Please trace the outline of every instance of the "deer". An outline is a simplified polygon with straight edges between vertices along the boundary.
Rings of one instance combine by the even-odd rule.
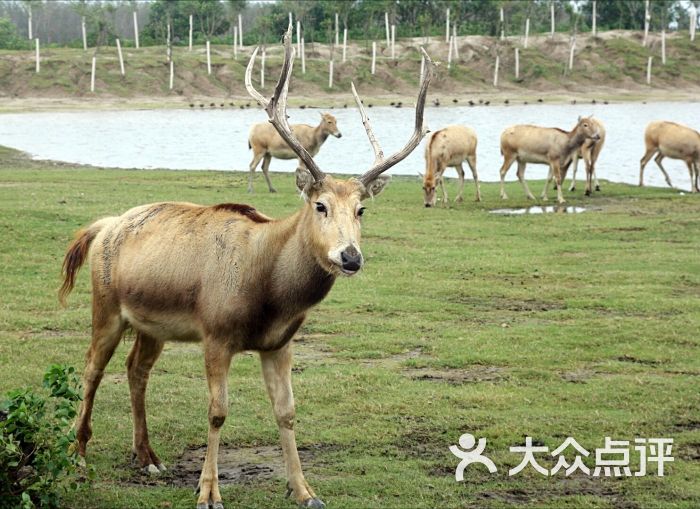
[[[673,187],[669,176],[662,164],[663,157],[683,160],[689,169],[692,193],[700,192],[699,182],[700,160],[700,132],[686,126],[677,123],[666,121],[654,121],[647,126],[644,137],[646,147],[646,151],[640,162],[639,186],[644,187],[643,179],[644,169],[649,160],[656,154],[654,160],[662,172],[669,187]]]
[[[253,176],[258,165],[262,159],[262,171],[268,186],[269,192],[273,193],[277,191],[272,185],[269,175],[269,166],[272,158],[283,159],[291,159],[298,158],[294,150],[290,147],[269,122],[254,124],[251,128],[248,140],[248,147],[253,150],[253,158],[249,166],[249,173],[248,192],[253,193]],[[321,117],[320,123],[316,127],[305,124],[295,124],[290,126],[294,135],[300,142],[307,152],[313,156],[317,154],[329,135],[338,138],[342,138],[342,133],[338,130],[336,118],[331,113],[320,113]]]
[[[501,153],[504,157],[504,161],[500,171],[500,195],[502,199],[507,199],[504,180],[506,173],[516,160],[518,164],[517,176],[523,187],[528,199],[535,199],[530,191],[524,178],[526,163],[547,164],[556,180],[558,204],[565,203],[562,191],[562,183],[567,169],[571,162],[573,155],[587,139],[599,140],[598,128],[589,117],[579,117],[576,125],[570,132],[557,128],[548,128],[531,125],[517,125],[506,128],[501,135]],[[547,200],[547,184],[542,194],[542,200]]]
[[[263,376],[278,427],[286,467],[288,496],[293,493],[299,506],[317,509],[326,507],[305,479],[297,450],[294,427],[295,405],[291,384],[292,340],[311,308],[323,300],[338,278],[358,274],[365,262],[360,246],[361,219],[365,210],[361,202],[382,192],[390,179],[383,173],[409,156],[428,131],[423,122],[425,103],[434,63],[422,48],[425,70],[421,79],[415,112],[415,128],[404,148],[385,158],[353,83],[351,88],[376,160],[362,176],[342,181],[322,172],[287,122],[287,96],[294,58],[290,24],[283,38],[284,63],[272,97],[266,100],[252,85],[251,75],[258,49],[254,49],[245,73],[246,90],[265,110],[272,125],[308,169],[301,209],[284,219],[273,219],[246,205],[227,203],[211,206],[180,202],[161,202],[136,207],[118,216],[103,218],[78,231],[64,258],[59,299],[63,304],[74,287],[78,271],[85,262],[90,261],[92,285],[92,337],[85,362],[83,399],[75,424],[77,452],[84,458],[92,434],[91,419],[95,396],[106,367],[127,326],[135,330],[135,341],[126,361],[133,418],[133,456],[143,470],[154,475],[166,468],[150,445],[145,413],[145,395],[149,374],[167,341],[201,341],[209,395],[207,449],[198,486],[197,509],[224,509],[218,482],[217,460],[221,429],[228,415],[228,371],[234,355],[248,350],[259,353]]]
[[[600,192],[600,188],[595,169],[595,165],[605,142],[606,133],[604,125],[600,120],[596,119],[591,116],[590,121],[598,125],[599,140],[586,139],[579,149],[574,154],[572,158],[572,163],[573,169],[572,174],[572,178],[569,190],[571,192],[575,191],[576,185],[576,176],[579,158],[584,160],[586,171],[586,179],[585,196],[591,196],[593,185],[593,181],[595,181],[595,190]],[[550,171],[548,177],[548,182],[551,183],[554,174]]]
[[[474,179],[476,190],[476,202],[481,200],[478,177],[476,166],[476,156],[477,138],[476,133],[472,128],[460,125],[450,125],[433,133],[427,140],[425,150],[426,172],[422,175],[423,183],[424,203],[425,207],[433,207],[436,203],[436,187],[439,183],[443,198],[443,205],[447,206],[448,199],[444,184],[443,173],[448,166],[454,167],[457,172],[459,180],[459,190],[454,202],[461,202],[464,188],[464,171],[462,163],[466,160],[471,170]]]

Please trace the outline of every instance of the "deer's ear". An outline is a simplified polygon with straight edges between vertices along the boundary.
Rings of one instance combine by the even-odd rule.
[[[382,192],[391,179],[391,175],[381,175],[364,187],[362,196],[362,200],[363,200],[369,197],[373,198]]]

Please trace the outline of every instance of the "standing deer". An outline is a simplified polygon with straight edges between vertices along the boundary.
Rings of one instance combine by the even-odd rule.
[[[476,202],[481,200],[476,163],[476,156],[477,138],[476,133],[472,128],[460,125],[451,125],[437,131],[427,140],[425,150],[426,170],[423,180],[424,203],[425,207],[435,206],[436,200],[436,187],[439,183],[443,197],[443,205],[447,206],[448,199],[443,177],[445,169],[450,165],[456,169],[459,180],[459,190],[454,202],[461,202],[464,188],[464,170],[461,162],[466,160],[473,174],[476,190]]]
[[[59,295],[62,303],[73,288],[77,272],[85,261],[90,260],[92,280],[92,335],[84,378],[84,398],[75,424],[78,452],[84,457],[91,434],[91,417],[95,395],[105,368],[128,325],[137,333],[127,364],[134,426],[133,451],[142,468],[151,474],[165,469],[149,442],[145,411],[145,394],[149,373],[167,341],[202,341],[209,394],[207,451],[199,483],[198,509],[223,509],[219,487],[217,460],[221,428],[228,413],[227,377],[233,355],[246,350],[259,352],[263,375],[279,428],[288,481],[288,494],[293,492],[300,507],[325,508],[305,479],[298,455],[294,430],[295,409],[291,383],[292,348],[290,341],[311,308],[327,295],[339,275],[354,276],[365,263],[359,246],[363,199],[381,193],[389,179],[381,174],[408,156],[424,137],[423,115],[428,86],[433,74],[433,63],[424,51],[425,67],[417,102],[414,132],[402,150],[385,159],[353,84],[353,92],[376,157],[372,167],[360,177],[339,181],[322,172],[297,138],[286,120],[287,93],[294,57],[290,25],[284,37],[284,65],[272,99],[267,100],[252,87],[251,74],[258,49],[254,51],[245,73],[247,91],[264,107],[272,124],[309,170],[303,194],[306,203],[294,215],[276,221],[257,212],[253,207],[236,204],[209,206],[171,202],[143,205],[118,216],[102,219],[78,232],[63,261],[64,280]]]
[[[573,167],[571,183],[568,191],[574,191],[576,187],[576,176],[579,158],[584,159],[586,174],[586,183],[585,192],[586,196],[590,196],[592,191],[593,183],[593,179],[595,182],[595,190],[600,192],[600,188],[595,169],[595,165],[605,142],[606,133],[604,125],[600,120],[596,119],[591,116],[589,118],[591,122],[597,124],[600,140],[586,139],[579,149],[574,154],[572,158],[572,165]],[[548,177],[548,182],[551,183],[553,176],[551,168]]]
[[[646,151],[640,162],[640,175],[639,186],[643,186],[643,178],[644,168],[653,155],[657,154],[654,160],[662,172],[669,187],[673,187],[670,179],[662,164],[663,157],[683,160],[688,167],[691,184],[691,193],[700,192],[698,171],[700,171],[700,132],[680,124],[667,121],[654,121],[649,124],[645,131],[645,139]]]
[[[569,191],[574,191],[576,187],[576,176],[579,157],[584,160],[586,175],[586,182],[585,193],[588,197],[591,194],[593,181],[595,181],[595,190],[600,192],[600,186],[597,178],[595,165],[605,143],[606,133],[605,127],[601,121],[590,116],[591,122],[596,123],[598,127],[599,140],[587,139],[577,152],[574,154],[572,164],[573,165],[572,178]]]
[[[262,170],[270,192],[276,192],[271,183],[268,171],[272,157],[279,159],[291,159],[298,158],[293,148],[289,146],[269,122],[253,124],[250,132],[248,142],[249,149],[253,149],[253,159],[249,166],[249,177],[248,192],[253,193],[253,179],[256,168],[262,159]],[[315,156],[330,134],[339,139],[342,135],[337,126],[335,117],[329,113],[321,113],[321,122],[315,127],[304,124],[295,124],[291,126],[292,133],[302,146],[311,156]],[[303,165],[300,159],[298,164]]]
[[[597,131],[597,126],[590,121],[590,117],[579,118],[576,126],[569,132],[556,128],[547,128],[530,125],[516,125],[505,129],[501,136],[501,152],[504,157],[504,161],[500,171],[500,178],[501,182],[500,193],[502,199],[508,199],[504,186],[504,177],[514,161],[518,162],[517,176],[522,185],[528,198],[535,200],[524,179],[524,174],[527,163],[547,164],[556,180],[558,200],[559,204],[565,202],[562,193],[562,182],[573,155],[587,138],[598,140],[600,136]],[[547,200],[547,185],[542,194],[542,200]]]

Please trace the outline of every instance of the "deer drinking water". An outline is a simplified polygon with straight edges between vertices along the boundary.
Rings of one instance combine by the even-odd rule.
[[[559,204],[565,202],[562,193],[562,182],[571,160],[572,156],[587,139],[599,140],[597,126],[587,117],[580,117],[574,129],[569,132],[556,128],[547,128],[530,125],[516,125],[505,129],[501,136],[501,152],[504,157],[504,161],[500,171],[500,178],[501,182],[500,193],[502,199],[507,199],[504,184],[505,175],[514,162],[518,162],[517,176],[522,185],[528,198],[535,200],[524,179],[526,163],[547,164],[556,180],[558,199]],[[546,199],[547,185],[541,196]]]
[[[654,121],[649,124],[645,131],[645,139],[646,151],[640,162],[640,171],[639,186],[643,186],[643,175],[645,166],[654,154],[658,154],[654,159],[664,176],[669,187],[673,187],[670,179],[662,164],[663,157],[683,160],[688,167],[691,184],[691,193],[700,192],[698,171],[700,171],[700,132],[680,124],[666,121]]]
[[[445,169],[449,166],[454,167],[458,173],[459,183],[459,190],[454,202],[461,202],[464,186],[464,171],[462,163],[466,160],[472,172],[476,189],[476,202],[481,200],[476,163],[476,156],[477,138],[476,133],[472,128],[460,125],[451,125],[437,131],[427,140],[425,150],[426,170],[423,180],[424,203],[425,207],[433,207],[436,202],[436,188],[439,183],[443,197],[443,205],[447,207],[447,194],[445,189],[443,176]]]
[[[145,417],[145,394],[149,373],[167,340],[202,341],[209,395],[207,451],[199,483],[198,509],[223,509],[218,482],[217,461],[220,431],[228,412],[227,377],[233,355],[246,350],[259,352],[263,375],[279,430],[290,491],[302,507],[325,507],[304,478],[296,445],[294,428],[295,410],[291,384],[292,337],[304,321],[307,311],[325,297],[339,275],[355,275],[365,263],[360,250],[360,220],[364,210],[362,200],[381,192],[389,179],[381,174],[410,155],[428,130],[423,127],[423,111],[434,64],[424,51],[425,71],[418,96],[414,131],[404,148],[385,159],[353,85],[353,90],[375,157],[374,165],[357,179],[337,180],[321,171],[296,137],[287,121],[286,102],[294,55],[290,27],[284,37],[285,56],[281,76],[270,101],[252,88],[251,75],[257,49],[253,53],[246,72],[246,86],[250,94],[263,105],[273,125],[310,171],[303,192],[305,203],[297,213],[276,221],[245,205],[231,204],[208,206],[171,202],[139,206],[119,216],[102,219],[78,232],[63,262],[64,281],[60,293],[62,302],[74,286],[76,273],[89,258],[92,278],[92,335],[84,378],[84,398],[75,424],[78,452],[84,457],[91,434],[91,417],[95,395],[105,368],[128,325],[137,333],[127,364],[134,426],[133,453],[147,473],[165,469],[150,445]]]
[[[248,147],[253,150],[253,159],[249,166],[249,175],[248,192],[253,193],[253,177],[257,166],[262,159],[262,171],[267,183],[270,192],[276,192],[270,181],[268,170],[272,158],[283,159],[293,159],[298,157],[294,150],[285,141],[269,122],[254,124],[249,132]],[[336,118],[329,113],[321,113],[320,123],[315,127],[305,124],[297,124],[291,125],[292,133],[302,146],[312,157],[316,155],[329,135],[339,138],[343,137],[337,126]],[[303,166],[301,158],[298,163]]]

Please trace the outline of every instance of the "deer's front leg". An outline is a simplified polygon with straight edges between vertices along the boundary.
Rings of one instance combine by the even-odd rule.
[[[228,412],[227,380],[232,354],[229,349],[224,343],[220,343],[207,339],[205,343],[205,366],[210,398],[208,414],[209,428],[207,450],[199,484],[199,497],[197,503],[197,509],[223,509],[223,506],[218,484],[218,453],[221,427],[224,422]]]
[[[263,374],[265,382],[273,407],[274,414],[280,431],[282,449],[286,465],[286,470],[289,490],[293,492],[297,503],[302,507],[321,509],[326,506],[316,495],[304,478],[297,449],[294,430],[295,409],[291,381],[292,356],[291,341],[282,348],[276,351],[260,353]]]

